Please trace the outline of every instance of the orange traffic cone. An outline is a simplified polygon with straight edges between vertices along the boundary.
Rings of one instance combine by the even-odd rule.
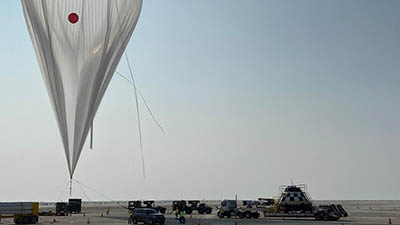
[[[391,218],[389,218],[389,223],[387,224],[392,224]]]
[[[90,224],[90,221],[88,217],[87,224]]]

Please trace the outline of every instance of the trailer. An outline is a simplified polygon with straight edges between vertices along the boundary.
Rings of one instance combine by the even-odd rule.
[[[308,218],[315,218],[315,220],[333,221],[337,221],[342,217],[347,217],[348,214],[344,208],[340,205],[330,204],[332,205],[314,205],[310,195],[307,192],[307,186],[303,184],[304,185],[297,185],[281,186],[280,190],[281,193],[279,198],[275,201],[271,201],[272,205],[270,207],[266,207],[264,214],[265,217],[285,217]]]
[[[0,220],[4,218],[12,218],[14,219],[14,223],[19,224],[35,224],[38,222],[39,216],[39,203],[35,202],[3,202],[1,203],[0,204]]]
[[[328,206],[317,206],[313,212],[296,212],[282,213],[272,212],[274,213],[268,212],[264,212],[264,216],[267,217],[273,217],[292,218],[313,218],[318,221],[336,221],[340,219],[341,217],[345,217],[348,215],[346,211],[340,212],[337,210],[338,206],[336,205],[330,205]]]

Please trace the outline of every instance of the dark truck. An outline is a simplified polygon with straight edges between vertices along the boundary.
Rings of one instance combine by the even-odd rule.
[[[194,210],[197,210],[199,214],[211,214],[212,212],[212,208],[208,206],[204,202],[202,203],[198,200],[190,200],[189,199],[188,204],[185,210],[187,214],[191,214]]]
[[[65,202],[57,202],[56,205],[56,216],[67,216],[68,214],[68,204]]]
[[[142,201],[137,200],[138,201],[129,201],[128,204],[128,208],[129,210],[137,208],[150,208],[155,210],[163,214],[166,212],[166,208],[165,207],[157,206],[156,207],[155,202],[156,201],[152,200],[143,201],[143,203],[145,206],[142,205]]]
[[[185,200],[176,201],[173,201],[172,206],[173,211],[175,211],[178,209],[179,211],[183,211],[187,214],[191,214],[194,212],[193,211],[197,210],[199,214],[211,214],[212,212],[212,208],[206,205],[206,203],[202,203],[198,200],[190,200],[186,202]]]
[[[75,213],[81,213],[81,211],[82,199],[69,199],[68,206],[68,211],[70,214]]]

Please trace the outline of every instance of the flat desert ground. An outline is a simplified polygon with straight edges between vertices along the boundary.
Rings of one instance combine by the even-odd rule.
[[[316,204],[324,204],[329,203],[342,204],[346,210],[350,213],[350,216],[337,221],[331,221],[327,222],[321,221],[316,221],[312,219],[300,219],[264,218],[263,215],[258,219],[238,219],[236,224],[241,225],[282,224],[298,225],[309,224],[315,225],[324,224],[374,224],[378,225],[389,224],[390,217],[392,224],[400,224],[400,201],[315,201]],[[97,202],[95,203],[84,203],[81,208],[85,213],[65,217],[47,216],[41,216],[39,220],[39,224],[55,224],[64,225],[75,224],[79,225],[90,224],[118,225],[123,224],[127,224],[128,218],[127,210],[120,206],[126,206],[126,201],[119,204],[107,202]],[[214,210],[212,214],[208,215],[200,215],[193,213],[192,218],[187,217],[186,224],[193,225],[215,225],[219,224],[224,225],[235,225],[235,219],[218,219]],[[168,207],[166,215],[166,224],[180,224],[174,219],[174,215],[171,212],[170,202],[161,202],[157,205]],[[40,211],[46,211],[55,210],[54,204],[41,204]],[[0,224],[13,224],[12,219],[3,219]],[[210,201],[209,204],[215,208],[217,201]],[[108,215],[105,214],[108,207],[110,210]]]

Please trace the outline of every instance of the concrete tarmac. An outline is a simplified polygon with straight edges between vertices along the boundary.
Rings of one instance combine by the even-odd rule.
[[[308,219],[271,218],[264,218],[263,215],[258,219],[219,219],[216,215],[215,211],[209,215],[199,215],[194,212],[191,219],[189,215],[186,216],[188,225],[247,225],[282,224],[299,225],[310,224],[314,225],[331,224],[335,224],[339,225],[346,224],[369,224],[378,225],[389,224],[389,218],[393,224],[400,224],[400,201],[329,201],[329,203],[342,204],[351,215],[338,221],[316,221],[312,218]],[[79,225],[92,224],[117,225],[128,224],[128,212],[121,205],[125,206],[125,202],[118,205],[114,203],[85,203],[82,207],[83,213],[70,216],[41,216],[39,220],[39,224],[54,224],[65,225],[74,224]],[[179,224],[172,213],[170,207],[165,215],[167,225]],[[53,204],[48,205],[41,205],[40,210],[45,211],[56,210]],[[13,224],[12,219],[3,219],[0,224]],[[169,206],[168,203],[160,203],[157,205]],[[317,201],[316,204],[324,204],[328,202]],[[107,214],[107,208],[110,208],[108,216]]]

